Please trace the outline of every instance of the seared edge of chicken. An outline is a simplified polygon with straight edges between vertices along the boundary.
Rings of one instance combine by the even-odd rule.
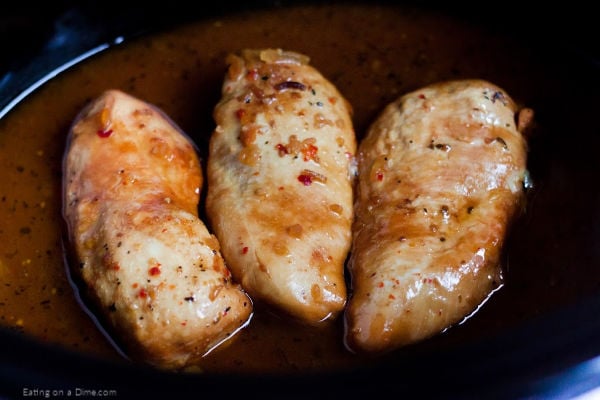
[[[198,217],[199,194],[202,183],[202,173],[196,150],[189,138],[158,109],[121,91],[108,90],[88,105],[75,120],[69,134],[63,167],[64,177],[64,215],[68,229],[68,246],[72,249],[75,261],[71,271],[85,283],[87,295],[94,301],[111,331],[117,334],[117,342],[123,343],[128,354],[161,368],[180,368],[189,366],[246,325],[252,314],[252,301],[240,287],[232,282],[231,275],[221,256],[218,242]]]
[[[353,196],[352,187],[355,175],[354,158],[356,143],[351,117],[351,107],[335,87],[308,63],[308,57],[302,54],[275,49],[246,49],[239,55],[232,54],[227,58],[228,68],[222,87],[222,98],[213,111],[216,127],[211,138],[207,169],[208,183],[206,207],[209,221],[221,243],[224,256],[234,276],[253,297],[269,304],[276,310],[304,322],[313,323],[334,318],[341,313],[346,301],[344,265],[351,242],[351,233]]]
[[[351,277],[351,295],[345,315],[345,340],[347,347],[356,352],[383,352],[430,337],[459,322],[473,312],[503,282],[501,260],[502,247],[509,227],[522,207],[523,185],[526,174],[526,142],[521,132],[532,119],[532,110],[524,109],[517,115],[517,106],[504,90],[488,82],[480,80],[463,80],[435,84],[405,95],[386,107],[370,128],[358,151],[359,174],[356,197],[353,247],[348,266]]]

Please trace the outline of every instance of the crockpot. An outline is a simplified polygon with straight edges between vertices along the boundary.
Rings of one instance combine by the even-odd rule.
[[[65,388],[69,388],[71,397],[117,397],[250,396],[254,398],[361,398],[365,396],[460,398],[571,398],[600,388],[600,319],[600,285],[598,281],[598,290],[493,335],[441,350],[411,350],[396,352],[364,367],[341,371],[306,372],[290,375],[219,373],[190,374],[162,372],[149,367],[114,362],[41,342],[0,326],[0,395],[11,398],[32,397],[66,397]],[[74,65],[77,61],[101,51],[123,40],[156,31],[181,22],[257,8],[282,7],[300,2],[279,1],[206,3],[194,5],[173,1],[158,5],[137,1],[76,2],[66,0],[35,5],[10,2],[0,14],[0,118],[49,79]],[[593,102],[581,108],[582,116],[572,111],[565,112],[565,117],[582,119],[576,123],[562,121],[564,138],[552,138],[541,150],[563,155],[569,162],[597,177],[599,164],[600,134],[595,116],[584,112],[599,108],[598,96],[589,94],[599,89],[600,55],[593,27],[593,12],[575,3],[563,4],[558,8],[509,2],[480,5],[457,3],[412,1],[411,5],[439,10],[493,26],[507,34],[521,36],[550,63],[557,64],[572,79],[573,97],[562,99],[570,110],[578,108],[577,101]],[[600,191],[597,178],[579,188],[575,199],[583,201],[576,215],[581,224],[577,231],[579,246],[571,250],[585,252],[586,268],[600,268]],[[569,217],[569,212],[560,212],[557,217]],[[578,132],[568,131],[570,126],[576,127]],[[578,92],[587,94],[577,99]]]

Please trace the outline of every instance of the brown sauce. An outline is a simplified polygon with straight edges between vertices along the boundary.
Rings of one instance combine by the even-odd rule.
[[[519,102],[544,112],[543,94],[552,74],[537,61],[523,42],[447,16],[402,7],[355,5],[302,6],[250,12],[195,22],[160,33],[129,40],[79,64],[45,84],[0,120],[0,324],[40,340],[94,355],[120,360],[121,356],[79,303],[67,276],[61,243],[61,163],[69,125],[84,104],[108,88],[119,88],[160,107],[195,140],[205,158],[208,138],[213,128],[212,110],[219,98],[226,53],[246,48],[279,47],[308,54],[312,64],[334,83],[354,107],[354,127],[359,138],[382,108],[401,94],[436,81],[458,78],[485,78],[502,87]],[[489,335],[598,289],[600,273],[589,267],[599,255],[579,252],[580,238],[591,234],[592,225],[581,216],[573,219],[558,198],[591,177],[584,172],[574,181],[564,178],[580,165],[570,159],[551,165],[532,148],[533,177],[535,183],[546,182],[535,195],[535,209],[515,225],[507,252],[506,283],[471,319],[417,346],[443,347]],[[342,341],[343,322],[339,320],[320,328],[305,327],[277,317],[259,306],[250,325],[231,342],[209,354],[200,368],[207,371],[253,371],[288,372],[347,367],[367,361],[346,351]],[[574,194],[566,200],[567,206],[577,204],[581,199]],[[573,274],[587,273],[587,279],[574,280]],[[558,184],[552,179],[563,176]],[[554,220],[563,217],[560,225]]]

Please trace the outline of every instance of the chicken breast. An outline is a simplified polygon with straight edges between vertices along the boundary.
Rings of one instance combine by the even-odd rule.
[[[519,131],[532,116],[530,109],[523,109],[519,130],[516,125],[516,106],[503,89],[482,80],[464,80],[435,84],[405,95],[387,107],[370,128],[358,151],[359,174],[356,199],[353,247],[348,266],[351,276],[352,292],[345,315],[345,343],[355,352],[384,352],[430,337],[467,317],[502,283],[501,253],[508,229],[521,207],[526,173],[526,141]]]
[[[356,146],[350,106],[334,86],[309,64],[306,55],[276,49],[247,50],[226,59],[229,65],[222,89],[222,98],[213,111],[217,127],[211,137],[207,169],[208,181],[206,207],[211,226],[222,245],[222,251],[234,275],[253,298],[269,305],[275,310],[309,324],[333,318],[341,313],[346,301],[344,263],[351,244],[351,227],[353,216],[353,163]]]
[[[115,90],[109,90],[85,108],[76,120],[70,132],[64,162],[64,215],[68,226],[69,240],[76,262],[72,269],[75,277],[82,279],[104,320],[131,356],[162,368],[182,368],[190,365],[247,324],[252,314],[252,302],[240,286],[232,283],[231,275],[220,254],[218,241],[198,217],[199,194],[202,183],[202,173],[196,151],[192,143],[167,117],[147,103]]]

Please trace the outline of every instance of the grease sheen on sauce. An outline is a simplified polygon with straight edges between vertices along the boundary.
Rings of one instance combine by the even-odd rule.
[[[384,106],[402,94],[438,80],[461,78],[485,78],[502,87],[516,99],[537,110],[539,97],[550,77],[521,42],[455,18],[402,7],[355,5],[297,6],[293,7],[235,14],[228,17],[203,20],[149,36],[129,40],[75,66],[43,86],[0,121],[0,266],[0,324],[38,339],[102,357],[123,359],[80,305],[66,275],[61,238],[61,165],[67,131],[74,117],[87,102],[109,88],[118,88],[160,107],[195,140],[205,161],[209,136],[213,129],[212,110],[219,98],[227,53],[245,48],[278,47],[307,54],[314,66],[333,82],[353,106],[355,129],[359,138]],[[553,189],[547,189],[536,202],[542,210],[514,229],[520,243],[509,246],[510,263],[506,286],[497,293],[468,321],[416,346],[444,347],[489,334],[539,313],[598,286],[598,277],[575,285],[561,285],[562,277],[568,276],[566,254],[547,256],[540,251],[531,253],[529,244],[536,240],[551,245],[561,238],[553,237],[542,222],[552,207]],[[234,339],[208,355],[200,368],[207,371],[251,371],[290,372],[347,367],[369,361],[348,353],[342,342],[342,319],[318,328],[302,326],[277,317],[258,305],[252,323]],[[535,265],[545,262],[545,274]]]

